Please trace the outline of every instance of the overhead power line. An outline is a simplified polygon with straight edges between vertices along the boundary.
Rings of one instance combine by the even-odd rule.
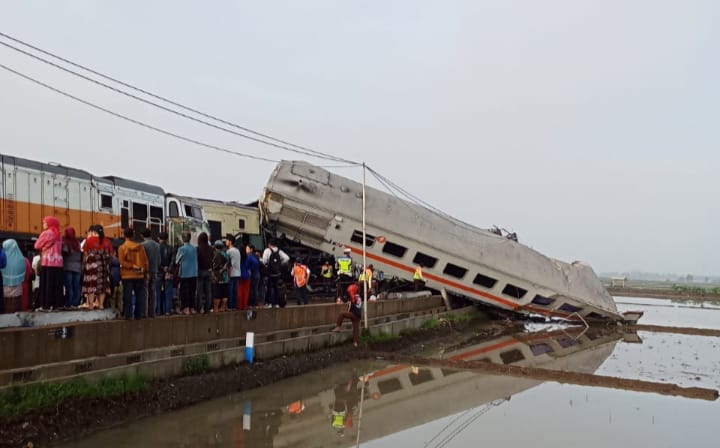
[[[0,68],[45,88],[69,98],[95,109],[143,127],[186,142],[195,144],[213,150],[247,158],[267,162],[276,163],[279,161],[267,158],[239,152],[210,144],[169,131],[146,123],[108,109],[59,89],[22,73],[0,63]]]
[[[1,45],[39,61],[70,74],[120,94],[189,120],[256,142],[280,149],[308,156],[338,162],[353,163],[344,159],[329,155],[325,155],[312,153],[306,150],[302,150],[275,143],[256,137],[232,130],[192,116],[133,94],[67,68],[53,62],[12,45],[6,42],[0,41]],[[0,36],[5,36],[2,32]]]

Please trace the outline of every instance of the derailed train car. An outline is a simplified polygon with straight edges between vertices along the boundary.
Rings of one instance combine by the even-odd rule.
[[[48,215],[56,216],[63,227],[71,225],[82,235],[91,224],[102,224],[109,238],[123,237],[123,228],[132,227],[139,232],[149,227],[154,234],[164,231],[170,233],[173,242],[180,243],[180,232],[186,230],[196,233],[209,230],[200,208],[199,216],[185,212],[195,205],[192,201],[166,193],[161,187],[113,176],[100,177],[83,170],[0,154],[0,170],[2,174],[0,185],[0,238],[14,238],[25,246],[30,246],[32,241],[42,230],[42,218]]]
[[[621,321],[623,317],[618,312],[613,299],[604,288],[590,266],[581,262],[568,263],[550,258],[518,242],[439,214],[368,186],[366,190],[366,250],[368,261],[387,274],[410,279],[417,265],[423,266],[425,278],[429,287],[465,297],[495,307],[518,312],[573,319]],[[362,255],[362,185],[356,182],[305,162],[283,160],[274,170],[266,186],[260,205],[263,217],[288,238],[322,251],[336,254],[348,247],[356,257]]]

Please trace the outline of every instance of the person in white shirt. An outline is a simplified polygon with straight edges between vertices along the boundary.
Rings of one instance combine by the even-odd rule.
[[[237,246],[236,248],[236,240],[233,235],[227,234],[225,240],[227,248],[227,253],[229,263],[228,270],[229,275],[228,292],[228,309],[237,309],[238,299],[238,285],[241,275],[241,264],[242,256]]]

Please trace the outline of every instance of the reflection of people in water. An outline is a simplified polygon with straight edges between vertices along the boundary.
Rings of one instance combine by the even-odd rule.
[[[250,430],[243,430],[242,422],[234,427],[233,436],[233,447],[273,448],[274,444],[274,437],[278,434],[281,423],[282,410],[280,409],[265,411],[253,411],[251,414],[251,421]]]
[[[343,436],[345,429],[353,428],[353,416],[357,413],[362,389],[358,388],[360,380],[355,372],[352,377],[345,382],[336,385],[334,390],[335,396],[334,404],[330,405],[331,415],[331,425],[338,433],[338,435]]]

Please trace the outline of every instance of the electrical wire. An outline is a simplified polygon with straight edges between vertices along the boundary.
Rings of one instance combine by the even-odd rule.
[[[5,42],[0,41],[0,45],[4,46],[32,58],[75,76],[128,97],[176,115],[207,126],[244,138],[280,149],[312,157],[333,161],[340,161],[344,162],[344,159],[339,159],[332,156],[316,155],[300,150],[281,145],[219,126],[209,122],[178,111],[119,89],[50,61],[9,44]]]
[[[278,163],[278,160],[238,152],[210,144],[178,134],[166,130],[146,123],[108,109],[73,95],[29,76],[0,63],[0,68],[5,70],[38,85],[88,106],[129,122],[180,140],[198,145],[213,150],[247,158],[262,161],[274,163]]]
[[[360,163],[318,151],[280,139],[271,136],[240,125],[185,105],[105,74],[43,49],[0,31],[0,36],[58,60],[87,72],[118,84],[187,111],[235,128],[245,131],[287,146],[280,148],[292,151],[291,147],[301,154],[349,164],[357,167]],[[13,46],[0,42],[7,47],[20,52],[71,73],[84,78],[120,93],[139,99],[131,94],[119,90],[93,79],[84,76]],[[179,112],[170,110],[162,106],[140,99],[143,101],[173,113],[180,114],[188,118],[193,119]],[[278,147],[279,145],[257,139],[258,141]],[[245,138],[255,139],[257,138],[238,133]],[[233,131],[219,127],[227,132]]]

